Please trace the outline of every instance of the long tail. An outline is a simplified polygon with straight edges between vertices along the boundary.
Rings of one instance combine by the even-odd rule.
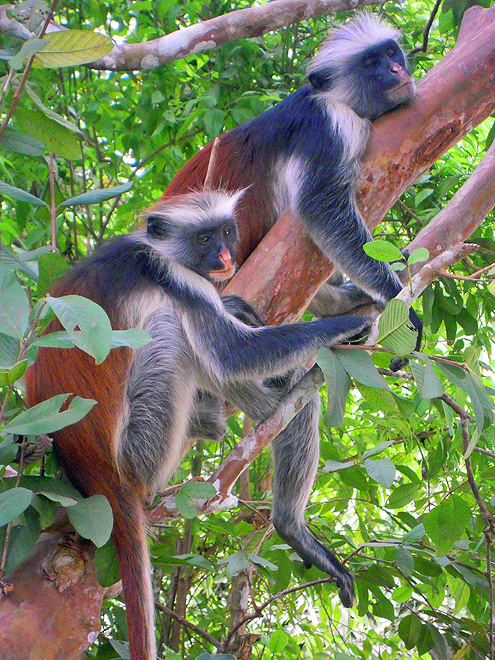
[[[134,497],[117,499],[114,492],[111,499],[114,517],[113,539],[116,549],[121,574],[126,607],[131,660],[156,660],[156,640],[154,626],[154,602],[151,578],[151,569],[146,534],[144,509],[141,502]]]

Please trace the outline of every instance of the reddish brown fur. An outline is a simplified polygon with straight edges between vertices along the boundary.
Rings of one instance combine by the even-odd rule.
[[[145,527],[144,492],[127,489],[120,481],[113,458],[112,444],[116,425],[121,413],[125,382],[132,352],[126,348],[113,349],[102,364],[96,365],[92,357],[78,349],[65,350],[41,347],[36,363],[26,373],[27,402],[31,406],[60,393],[71,393],[82,397],[95,399],[97,403],[84,419],[53,434],[56,453],[65,472],[74,485],[86,495],[103,494],[108,498],[113,509],[114,523],[113,538],[118,555],[128,616],[129,636],[132,660],[150,660],[153,656],[149,643],[150,635],[154,635],[146,616],[153,595],[143,586],[148,580],[149,567]],[[63,281],[53,289],[53,295],[79,294],[88,297],[102,305],[102,301],[94,294],[96,283],[78,278],[69,286]],[[107,309],[114,328],[122,327],[117,316]],[[59,321],[53,321],[46,332],[52,332],[60,329]]]
[[[253,158],[250,158],[249,145],[242,145],[242,158],[237,157],[238,151],[235,138],[228,132],[219,138],[219,143],[211,185],[213,189],[218,188],[234,191],[244,188],[248,188],[236,208],[236,217],[239,233],[239,239],[237,251],[237,266],[241,265],[255,248],[274,223],[276,219],[272,206],[267,185],[268,173],[260,170]],[[200,189],[204,184],[213,143],[210,143],[189,161],[184,166],[173,179],[164,193],[163,198]]]

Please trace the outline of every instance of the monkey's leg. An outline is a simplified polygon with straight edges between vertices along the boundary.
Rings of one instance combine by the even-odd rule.
[[[221,441],[225,435],[226,429],[226,411],[223,399],[205,391],[199,391],[194,398],[194,403],[187,433],[187,437],[192,441],[199,439],[215,441]]]
[[[355,597],[353,577],[329,549],[325,547],[310,531],[305,523],[305,509],[315,479],[319,457],[319,431],[320,399],[318,393],[293,419],[289,424],[272,442],[272,452],[274,460],[274,479],[272,517],[274,526],[281,537],[296,551],[306,564],[315,565],[321,570],[334,577],[340,590],[339,595],[344,606],[351,607]],[[227,397],[254,420],[260,420],[267,417],[273,412],[284,395],[304,374],[304,369],[298,369],[293,372],[277,378],[267,379],[264,383],[250,382],[231,386],[226,393]]]
[[[134,483],[144,486],[147,494],[151,495],[167,483],[180,462],[183,453],[197,389],[197,374],[193,363],[189,356],[189,347],[178,321],[168,310],[160,310],[151,314],[143,326],[155,340],[135,352],[128,375],[121,426],[117,435],[116,458],[122,475]]]
[[[334,578],[339,589],[339,595],[344,607],[351,607],[355,598],[353,577],[332,552],[323,545],[310,531],[305,522],[305,509],[315,479],[319,457],[319,427],[320,405],[319,395],[315,395],[312,399],[274,440],[272,444],[272,451],[274,463],[274,477],[272,518],[274,526],[280,536],[293,548],[306,564],[314,565]]]

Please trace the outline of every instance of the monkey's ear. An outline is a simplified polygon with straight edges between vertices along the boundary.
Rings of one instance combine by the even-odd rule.
[[[170,237],[172,230],[171,225],[169,221],[165,216],[157,214],[151,214],[146,218],[147,224],[147,235],[152,238],[164,240],[163,239]]]
[[[332,87],[333,77],[332,69],[328,68],[321,68],[308,72],[308,80],[311,85],[314,89],[319,91],[322,90],[329,89]]]

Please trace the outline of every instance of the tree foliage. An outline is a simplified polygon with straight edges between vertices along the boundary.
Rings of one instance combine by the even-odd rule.
[[[241,489],[241,508],[196,518],[195,500],[212,496],[207,485],[193,482],[181,488],[175,500],[182,518],[154,530],[151,545],[158,610],[157,629],[163,658],[262,657],[342,660],[397,657],[447,659],[494,657],[491,541],[494,530],[495,445],[492,380],[495,292],[492,274],[495,246],[490,214],[470,239],[480,247],[427,287],[419,305],[426,327],[424,352],[411,356],[408,367],[394,376],[388,369],[392,352],[409,353],[406,305],[395,304],[382,316],[379,334],[380,349],[369,353],[358,347],[321,352],[319,363],[329,384],[321,391],[327,411],[321,425],[321,466],[307,513],[311,528],[346,560],[356,577],[358,604],[350,613],[341,609],[335,589],[315,568],[308,570],[277,537],[269,522],[271,488],[269,455],[264,454],[253,464]],[[179,167],[214,136],[261,113],[300,85],[307,60],[335,17],[314,18],[259,37],[228,42],[218,48],[148,70],[121,72],[97,71],[81,64],[103,56],[114,42],[144,42],[185,26],[249,6],[239,1],[181,2],[147,0],[131,3],[69,0],[57,7],[56,21],[70,30],[39,40],[47,10],[39,3],[25,2],[9,10],[33,37],[29,39],[10,34],[3,37],[0,142],[1,245],[0,278],[0,466],[0,522],[1,570],[7,574],[27,556],[42,529],[52,522],[57,507],[64,506],[76,531],[99,548],[96,559],[102,585],[112,585],[118,578],[109,537],[112,521],[106,500],[98,496],[85,500],[65,481],[59,479],[53,454],[36,463],[36,436],[52,432],[83,417],[94,403],[77,397],[64,409],[64,395],[24,411],[21,380],[39,345],[78,346],[101,362],[114,346],[138,348],[150,340],[144,332],[114,332],[103,310],[76,295],[57,299],[47,295],[51,282],[104,238],[132,229],[145,206],[156,200]],[[402,258],[400,252],[452,197],[483,157],[495,134],[492,117],[465,137],[412,186],[390,212],[376,236],[388,242],[375,256],[411,267],[421,254]],[[468,0],[444,0],[430,32],[427,51],[413,53],[411,63],[419,77],[452,47]],[[175,477],[178,484],[200,474],[208,477],[242,435],[242,416],[231,417],[223,446],[198,444],[189,453]],[[87,654],[101,660],[126,656],[123,604],[114,598],[104,602],[103,633]],[[408,0],[407,4],[387,3],[385,14],[403,30],[406,49],[419,46],[434,3],[429,0]],[[38,334],[55,313],[65,330],[45,337]],[[27,80],[22,73],[33,56]]]

